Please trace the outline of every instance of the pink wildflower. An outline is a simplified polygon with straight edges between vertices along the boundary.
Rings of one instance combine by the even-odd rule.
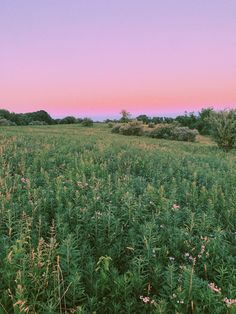
[[[146,296],[147,297],[141,296],[139,297],[141,301],[142,300],[145,304],[149,303],[150,304],[155,304],[155,300],[150,299],[150,297]]]
[[[145,304],[150,302],[150,298],[148,297],[146,297],[140,296],[140,298]]]
[[[225,302],[227,306],[236,305],[236,299],[232,299],[224,298],[224,302]]]
[[[176,209],[175,210],[180,208],[180,206],[175,203],[174,203],[172,207],[172,209]]]
[[[208,283],[208,287],[213,291],[217,293],[220,293],[221,292],[221,288],[218,288],[214,283],[210,283],[209,285]]]
[[[26,183],[30,181],[26,178],[22,177],[21,180],[22,183]]]

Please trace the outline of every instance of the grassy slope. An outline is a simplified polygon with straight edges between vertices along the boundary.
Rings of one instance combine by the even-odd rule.
[[[1,128],[0,143],[0,250],[0,310],[18,313],[29,310],[30,313],[73,313],[77,309],[77,313],[173,313],[225,313],[234,311],[234,307],[225,307],[223,297],[235,298],[236,276],[235,266],[236,194],[236,160],[235,151],[228,154],[221,152],[208,139],[199,137],[199,143],[184,143],[146,138],[128,137],[114,134],[104,125],[97,125],[92,129],[79,126],[11,127]],[[221,293],[215,293],[207,286],[210,281],[222,288]],[[148,296],[153,302],[144,303],[139,296]],[[173,209],[173,204],[178,204],[180,208]],[[197,257],[195,263],[191,258]]]

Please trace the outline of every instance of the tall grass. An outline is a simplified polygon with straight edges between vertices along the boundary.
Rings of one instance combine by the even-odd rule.
[[[0,131],[0,313],[223,313],[235,313],[235,306],[227,300],[236,298],[235,238],[236,226],[236,160],[235,151],[225,154],[209,143],[183,143],[148,138],[124,137],[114,134],[103,125],[86,128],[77,126],[4,127]]]

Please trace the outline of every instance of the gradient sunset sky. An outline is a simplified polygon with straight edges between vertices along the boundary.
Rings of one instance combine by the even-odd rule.
[[[114,117],[123,109],[130,111],[133,116],[143,113],[151,115],[174,115],[182,113],[186,110],[198,112],[202,107],[213,106],[217,109],[236,108],[236,0],[79,0],[0,0],[0,107],[17,112],[24,112],[45,109],[55,118],[67,115],[88,116],[95,118]]]

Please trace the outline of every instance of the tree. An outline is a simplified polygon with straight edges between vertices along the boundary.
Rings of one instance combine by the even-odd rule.
[[[81,126],[89,127],[93,126],[93,120],[89,118],[84,118],[81,124],[83,125]]]
[[[206,135],[210,135],[210,129],[209,118],[211,114],[214,110],[212,107],[207,107],[209,108],[202,108],[200,112],[196,123],[196,127],[200,133],[201,134]]]
[[[120,113],[122,116],[120,120],[120,122],[126,123],[130,121],[131,115],[128,111],[123,109]]]
[[[61,119],[59,123],[62,124],[73,124],[77,122],[76,118],[72,116],[68,116],[66,117],[62,119]]]
[[[224,151],[228,151],[233,148],[236,143],[236,110],[222,110],[224,111],[215,112],[213,111],[211,112],[208,120],[211,127],[211,133],[213,138],[218,145],[218,147],[222,148]]]
[[[141,121],[145,124],[148,124],[150,121],[150,119],[147,115],[143,114],[141,115],[140,115],[137,117],[135,118],[139,121]]]
[[[4,118],[5,119],[10,120],[11,116],[11,114],[8,110],[2,109],[0,109],[0,117]]]
[[[190,112],[190,113],[185,112],[185,114],[183,115],[177,116],[175,119],[175,121],[179,122],[181,126],[191,128],[189,129],[194,129],[196,128],[196,124],[198,119],[196,115],[195,116],[194,112]]]

